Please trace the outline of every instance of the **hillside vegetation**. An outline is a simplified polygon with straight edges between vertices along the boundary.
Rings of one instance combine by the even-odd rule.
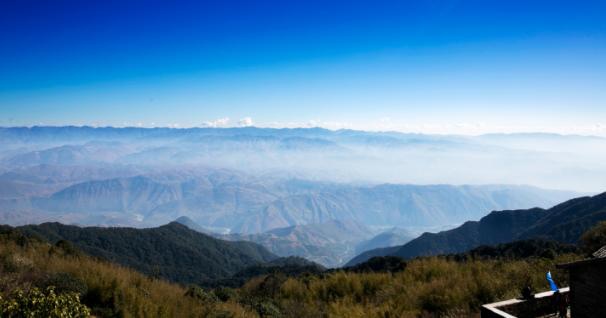
[[[82,254],[65,242],[54,245],[24,236],[19,231],[5,227],[0,230],[0,296],[3,300],[10,301],[16,300],[19,293],[32,294],[38,290],[53,286],[56,293],[60,295],[77,295],[78,301],[85,305],[95,316],[104,317],[229,317],[234,315],[241,317],[255,317],[256,315],[235,303],[206,303],[194,297],[186,296],[187,288],[147,276],[118,265],[98,260]],[[7,308],[2,306],[0,312],[6,312]],[[78,315],[67,315],[61,317],[70,317]],[[21,317],[19,314],[12,317]],[[7,304],[0,301],[1,305]]]
[[[148,275],[186,284],[204,284],[213,280],[229,278],[234,274],[250,266],[276,259],[277,257],[261,246],[250,242],[232,242],[220,240],[192,230],[183,225],[174,222],[167,225],[156,228],[145,229],[88,227],[84,228],[56,223],[49,223],[19,227],[19,230],[26,234],[43,238],[53,244],[62,240],[69,241],[87,254],[130,267]]]
[[[477,260],[461,262],[434,257],[414,260],[408,263],[405,270],[397,273],[357,273],[340,271],[329,274],[321,278],[290,278],[283,281],[273,294],[267,295],[270,299],[274,299],[280,309],[290,317],[417,317],[426,315],[457,316],[465,317],[477,314],[482,304],[520,296],[520,290],[529,283],[537,291],[548,290],[544,277],[545,273],[550,269],[561,285],[567,285],[565,272],[554,270],[556,263],[565,262],[575,257],[568,255],[562,255],[554,259],[541,259],[511,261]],[[269,278],[252,280],[243,288],[243,292],[255,294],[268,293],[263,286]]]
[[[17,230],[6,227],[2,229],[0,250],[2,278],[0,296],[9,300],[16,290],[28,290],[53,286],[58,294],[77,293],[82,303],[99,317],[382,317],[467,316],[478,314],[480,304],[518,296],[522,287],[529,285],[536,291],[549,289],[543,275],[550,270],[560,286],[567,286],[567,274],[555,268],[555,264],[567,262],[582,256],[547,244],[536,244],[541,255],[532,255],[525,258],[478,256],[476,252],[465,256],[420,258],[405,262],[394,258],[376,259],[351,269],[309,272],[287,272],[290,260],[274,261],[274,266],[251,268],[242,274],[251,278],[240,288],[233,289],[219,286],[213,289],[204,289],[196,286],[186,287],[172,284],[162,280],[146,276],[129,269],[84,255],[65,240],[53,245],[23,235]],[[552,249],[551,253],[541,253],[541,248]],[[499,252],[513,249],[498,247]],[[279,269],[283,264],[287,270]]]

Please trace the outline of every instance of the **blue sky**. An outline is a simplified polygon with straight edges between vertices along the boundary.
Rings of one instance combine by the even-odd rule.
[[[606,135],[606,4],[602,1],[288,1],[19,1],[0,2],[0,126],[47,124],[52,125],[76,124],[128,126],[230,126],[250,123],[260,126],[309,126],[444,133],[476,133],[506,131],[546,131]]]

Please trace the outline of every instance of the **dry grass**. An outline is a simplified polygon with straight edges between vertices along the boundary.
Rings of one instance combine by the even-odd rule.
[[[483,260],[460,262],[437,257],[418,259],[409,262],[405,271],[397,273],[355,273],[339,271],[319,276],[306,276],[291,278],[275,275],[254,278],[234,293],[233,297],[225,302],[185,296],[186,288],[164,281],[150,278],[132,270],[82,255],[71,255],[66,251],[41,242],[20,243],[0,238],[0,294],[6,295],[14,288],[28,289],[47,275],[55,273],[67,273],[85,283],[88,289],[82,300],[96,315],[118,317],[256,317],[260,316],[299,317],[465,317],[478,315],[480,304],[519,296],[521,288],[530,283],[536,291],[548,290],[545,274],[549,269],[562,286],[567,286],[567,274],[555,269],[555,264],[574,260],[578,255],[561,255],[554,259],[536,259],[503,261]]]
[[[519,296],[521,288],[529,282],[538,292],[549,288],[544,275],[549,270],[559,279],[562,286],[567,285],[567,274],[555,269],[555,264],[579,257],[575,255],[563,255],[554,260],[540,259],[513,261],[472,261],[463,263],[439,258],[427,258],[411,261],[404,272],[394,274],[386,273],[369,273],[365,274],[338,272],[308,281],[292,277],[283,283],[279,296],[282,307],[292,306],[294,300],[305,302],[306,306],[297,306],[301,309],[314,307],[325,316],[334,317],[382,317],[457,316],[471,316],[477,314],[481,304]],[[304,316],[304,312],[299,313]]]
[[[161,280],[152,279],[130,269],[82,255],[78,256],[65,255],[50,245],[43,243],[30,244],[27,248],[21,247],[10,241],[3,241],[0,247],[0,254],[4,261],[0,283],[0,288],[4,294],[9,294],[11,290],[17,288],[28,289],[43,277],[55,273],[67,273],[84,282],[89,289],[81,300],[88,306],[93,309],[93,313],[104,316],[133,317],[212,317],[219,314],[225,317],[255,317],[256,315],[236,303],[204,303],[196,299],[184,296],[186,291],[184,287]]]

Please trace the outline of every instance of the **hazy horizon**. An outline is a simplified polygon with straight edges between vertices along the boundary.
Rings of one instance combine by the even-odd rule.
[[[253,127],[172,129],[58,126],[30,128],[1,128],[0,135],[4,145],[0,150],[0,167],[9,170],[46,163],[60,166],[79,165],[91,166],[134,165],[160,171],[167,167],[187,170],[189,166],[227,168],[255,175],[291,175],[304,179],[347,183],[440,184],[523,184],[549,189],[573,190],[582,193],[595,193],[604,191],[606,170],[606,139],[601,137],[534,133],[518,134],[488,134],[476,136],[412,134],[393,132],[371,132],[355,130],[336,130],[307,128],[293,129],[269,129]]]
[[[344,127],[337,128],[310,124],[292,125],[276,125],[264,126],[253,124],[229,123],[222,125],[204,123],[200,125],[186,126],[176,125],[168,126],[156,125],[152,126],[136,125],[107,125],[85,124],[44,125],[40,124],[7,126],[0,126],[0,128],[49,128],[73,127],[82,128],[114,128],[118,129],[127,128],[156,129],[203,129],[207,128],[218,129],[248,128],[263,129],[273,129],[277,130],[284,129],[323,129],[334,132],[343,131],[354,131],[374,133],[381,133],[412,134],[433,136],[474,137],[478,137],[490,135],[557,135],[565,137],[585,137],[606,138],[606,135],[576,133],[574,132],[568,133],[553,131],[526,130],[514,131],[506,131],[488,130],[484,132],[460,132],[456,133],[442,132],[435,132],[418,130],[374,129],[363,129]]]

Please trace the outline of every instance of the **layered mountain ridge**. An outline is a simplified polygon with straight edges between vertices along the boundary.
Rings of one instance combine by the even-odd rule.
[[[411,258],[419,256],[460,253],[482,245],[493,245],[525,239],[546,239],[566,243],[576,243],[580,235],[599,222],[606,219],[606,192],[595,196],[576,198],[557,205],[549,209],[536,208],[525,210],[496,211],[489,214],[478,221],[470,221],[454,229],[437,233],[426,233],[404,245],[368,251],[357,256],[346,264],[351,266],[375,256],[397,256],[405,258]]]
[[[229,172],[216,171],[209,175],[190,175],[175,177],[169,174],[141,175],[130,177],[87,181],[71,185],[47,196],[27,197],[0,200],[0,211],[19,210],[39,215],[42,222],[56,216],[56,221],[89,225],[156,226],[167,223],[181,216],[188,216],[197,223],[208,228],[224,228],[236,233],[261,233],[272,229],[305,224],[319,224],[334,220],[352,220],[368,226],[391,226],[414,227],[456,224],[471,219],[477,219],[490,210],[516,207],[549,206],[572,195],[568,192],[546,190],[525,186],[504,186],[397,185],[393,184],[361,186],[332,183],[290,180],[250,178]],[[20,220],[15,220],[10,224],[19,224]]]

